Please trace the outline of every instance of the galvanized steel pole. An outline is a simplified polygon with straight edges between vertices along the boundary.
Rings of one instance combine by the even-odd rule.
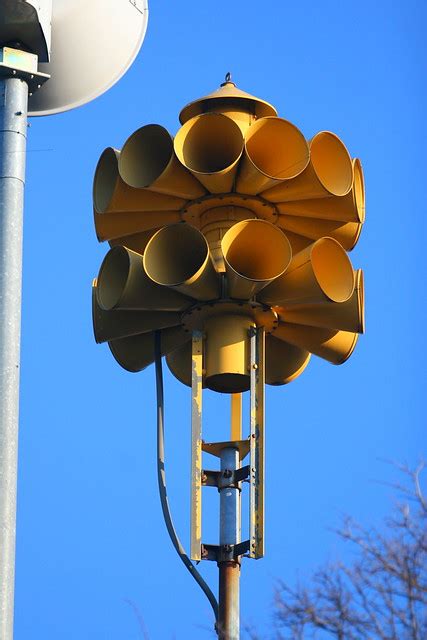
[[[0,640],[13,640],[15,557],[16,505],[19,397],[22,258],[23,215],[26,151],[28,84],[19,78],[12,77],[0,80]]]
[[[235,484],[234,473],[239,467],[239,450],[233,447],[224,447],[221,452],[220,510],[220,548],[237,545],[241,540],[240,488]],[[240,561],[235,560],[219,561],[219,604],[218,635],[221,640],[238,640],[240,636],[239,630],[240,624],[239,608],[240,604],[239,599]]]

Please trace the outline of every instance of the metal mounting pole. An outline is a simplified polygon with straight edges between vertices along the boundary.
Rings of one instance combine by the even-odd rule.
[[[235,482],[234,473],[240,466],[238,449],[234,447],[224,447],[221,451],[221,477],[219,485],[220,499],[220,548],[231,548],[240,543],[241,539],[240,486]],[[231,560],[219,561],[219,606],[218,633],[220,640],[238,640],[240,636],[239,632],[240,620],[239,612],[240,598],[239,590],[240,572],[240,562],[237,557]]]
[[[17,77],[0,79],[0,640],[12,640],[13,634],[16,510],[19,392],[21,306],[23,212],[26,150],[28,90],[28,84]]]

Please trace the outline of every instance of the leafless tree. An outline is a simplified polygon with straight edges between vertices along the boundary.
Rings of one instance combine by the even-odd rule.
[[[298,584],[293,588],[281,581],[276,593],[275,619],[280,640],[336,639],[341,640],[427,640],[427,500],[420,485],[420,475],[425,465],[421,464],[414,470],[401,466],[406,481],[400,485],[393,485],[399,495],[399,501],[382,529],[366,528],[347,518],[337,533],[340,538],[351,545],[355,552],[354,560],[350,565],[339,563],[322,567],[313,574],[309,585]]]

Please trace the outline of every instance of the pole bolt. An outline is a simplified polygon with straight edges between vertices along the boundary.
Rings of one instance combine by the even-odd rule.
[[[225,469],[223,472],[223,477],[228,478],[230,478],[233,474],[232,470],[228,469]]]

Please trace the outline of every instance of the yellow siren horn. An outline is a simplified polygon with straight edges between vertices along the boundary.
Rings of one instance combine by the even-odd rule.
[[[327,328],[359,333],[364,333],[365,329],[364,310],[364,287],[363,274],[362,270],[357,270],[355,274],[355,288],[352,295],[347,301],[340,303],[329,302],[314,304],[275,308],[275,310],[282,322],[287,322],[323,328]]]
[[[187,200],[142,189],[136,189],[127,185],[119,175],[118,166],[120,152],[113,148],[109,147],[102,154],[98,162],[95,173],[93,187],[93,201],[96,212],[101,214],[110,212],[133,211],[179,211]]]
[[[286,120],[276,117],[266,117],[260,119],[250,126],[246,134],[244,154],[240,163],[239,172],[236,184],[236,192],[255,195],[283,181],[294,178],[298,175],[307,167],[310,157],[310,151],[304,136],[296,126]]]
[[[99,241],[112,240],[154,229],[157,231],[159,227],[178,222],[181,220],[180,212],[176,211],[148,212],[149,211],[140,212],[134,211],[128,212],[98,213],[94,209],[94,220],[97,237]]]
[[[113,248],[107,253],[101,266],[97,281],[97,298],[99,306],[106,311],[116,309],[166,311],[180,311],[190,306],[193,301],[179,293],[161,286],[151,280],[144,270],[141,255],[124,247],[118,246]]]
[[[180,314],[171,312],[161,312],[121,310],[104,311],[98,304],[96,291],[97,290],[96,278],[93,283],[92,292],[92,314],[94,335],[96,343],[101,343],[119,338],[126,337],[168,327],[172,327],[180,325]]]
[[[227,275],[228,295],[233,298],[244,299],[249,299],[285,272],[291,262],[292,252],[289,242],[284,234],[276,227],[267,221],[250,219],[242,221],[232,226],[224,235],[221,245]]]
[[[293,324],[287,322],[285,323],[280,323],[274,333],[275,337],[308,351],[333,364],[339,365],[343,363],[350,357],[354,350],[358,337],[358,333],[344,331],[340,331]]]
[[[151,332],[124,338],[113,340],[108,343],[111,351],[118,364],[130,372],[140,372],[155,361],[155,332]],[[161,338],[161,354],[163,356],[190,340],[191,336],[178,326],[161,330],[160,334]]]
[[[361,232],[362,224],[355,222],[347,222],[332,220],[323,220],[315,218],[301,217],[296,217],[289,215],[280,215],[277,223],[280,228],[284,229],[286,233],[290,231],[314,240],[316,240],[326,236],[331,237],[338,241],[346,251],[352,250],[357,243]]]
[[[262,193],[263,197],[273,202],[282,202],[307,199],[322,198],[333,196],[345,196],[350,190],[353,183],[353,171],[351,158],[342,141],[334,133],[323,131],[315,135],[310,142],[310,162],[305,170],[292,180],[288,180]]]
[[[210,300],[217,299],[220,295],[220,276],[215,270],[207,242],[202,233],[185,222],[165,227],[157,232],[148,243],[145,251],[143,261],[145,270],[149,277],[157,284],[177,290],[198,300]]]
[[[329,198],[324,198],[278,203],[277,208],[280,214],[288,214],[292,216],[297,216],[336,221],[359,223],[363,223],[365,219],[365,194],[363,172],[361,164],[359,159],[353,159],[353,172],[354,176],[353,185],[349,193],[343,196],[332,196]]]
[[[242,132],[236,123],[226,116],[214,113],[207,113],[188,120],[177,133],[174,143],[175,152],[181,163],[212,193],[225,193],[232,190],[239,160],[242,154],[244,142]]]
[[[277,339],[270,335],[266,335],[265,354],[265,380],[267,384],[275,386],[284,385],[289,383],[298,377],[306,368],[310,360],[311,354],[305,350]]]
[[[337,241],[331,238],[321,238],[296,255],[292,260],[286,272],[267,287],[258,295],[258,299],[264,303],[275,306],[298,304],[318,303],[327,301],[338,302],[344,302],[349,299],[353,292],[355,287],[353,267],[345,251]]]
[[[191,200],[202,196],[207,193],[198,180],[193,177],[178,160],[174,152],[173,139],[165,128],[156,124],[151,124],[140,128],[129,137],[122,149],[119,161],[119,171],[122,178],[129,186],[140,189],[145,188],[155,192],[161,193]]]
[[[166,362],[169,369],[176,379],[185,385],[191,387],[192,381],[192,344],[191,341],[170,352],[166,357]]]

